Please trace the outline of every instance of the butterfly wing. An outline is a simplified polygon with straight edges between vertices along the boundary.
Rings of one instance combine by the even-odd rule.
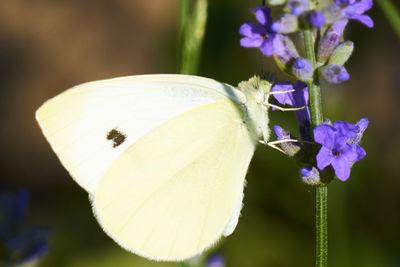
[[[232,87],[214,80],[195,76],[183,75],[144,75],[112,79],[87,83],[70,89],[48,101],[39,108],[36,113],[36,118],[44,134],[62,163],[77,183],[90,193],[93,193],[97,183],[111,165],[121,154],[141,137],[151,130],[178,115],[202,105],[224,101],[240,101],[241,96],[239,92]]]
[[[101,179],[93,196],[93,208],[99,222],[107,233],[124,248],[147,258],[158,260],[181,260],[194,256],[213,244],[224,233],[229,234],[236,225],[241,205],[245,175],[255,147],[255,141],[243,120],[244,115],[242,107],[231,101],[204,105],[180,115],[154,129],[134,143],[117,158]]]

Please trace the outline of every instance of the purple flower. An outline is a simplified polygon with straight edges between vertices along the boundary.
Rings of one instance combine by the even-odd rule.
[[[315,185],[319,184],[320,180],[320,177],[318,169],[312,166],[308,165],[308,166],[303,167],[300,171],[301,176],[304,183],[311,185]]]
[[[349,80],[350,76],[344,66],[342,66],[334,64],[330,64],[320,68],[319,71],[326,81],[336,84]]]
[[[209,257],[208,256],[207,263],[207,267],[224,267],[225,265],[225,263],[223,257],[219,254],[215,254]]]
[[[288,0],[287,6],[291,13],[297,16],[299,15],[308,9],[308,4],[309,6],[308,0]]]
[[[325,17],[323,13],[324,12],[319,11],[315,10],[317,11],[313,11],[308,15],[308,19],[311,25],[316,28],[320,28],[324,26],[325,24]]]
[[[364,15],[365,12],[372,8],[373,4],[373,0],[336,0],[335,3],[329,6],[324,11],[325,15],[329,18],[328,21],[331,22],[342,20],[348,20],[350,19],[358,21],[363,24],[370,28],[374,27],[374,23],[368,15]]]
[[[311,63],[311,62],[304,58],[300,58],[302,57],[295,59],[293,62],[292,69],[292,73],[299,79],[303,81],[309,81],[313,74],[313,67]]]
[[[241,26],[239,30],[240,34],[245,36],[240,41],[240,45],[247,48],[254,47],[258,47],[263,54],[269,56],[276,53],[281,53],[284,49],[282,42],[277,33],[271,29],[272,21],[271,16],[271,12],[270,8],[266,7],[259,7],[251,9],[254,13],[259,23],[246,23]]]
[[[333,167],[336,175],[340,180],[344,181],[348,179],[350,175],[350,169],[353,163],[360,160],[366,155],[365,150],[357,144],[348,142],[355,138],[360,130],[358,126],[342,121],[337,121],[333,125],[323,124],[319,125],[314,128],[314,141],[322,145],[322,146],[316,158],[317,160],[317,167],[321,170],[330,165]]]
[[[47,250],[47,245],[48,229],[40,226],[24,226],[26,212],[29,200],[28,192],[25,190],[21,190],[14,194],[6,192],[0,193],[0,246],[2,254],[0,258],[0,265],[4,264],[13,266],[31,261],[43,255]]]
[[[372,20],[368,15],[364,15],[365,12],[372,8],[373,4],[373,0],[361,0],[359,1],[349,1],[349,2],[344,8],[342,12],[350,19],[356,20],[370,28],[374,27],[374,23]]]
[[[281,91],[285,91],[296,90],[293,92],[289,92],[281,94],[274,94],[274,98],[282,105],[289,105],[295,108],[306,106],[309,98],[307,84],[303,82],[299,81],[295,84],[288,82],[282,82],[274,84],[271,90],[272,92]],[[300,135],[303,140],[310,140],[309,131],[310,133],[310,115],[309,111],[308,106],[301,110],[295,111],[296,116],[299,123]]]

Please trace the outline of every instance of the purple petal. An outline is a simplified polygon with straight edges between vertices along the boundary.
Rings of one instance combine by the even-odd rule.
[[[294,105],[292,96],[291,98],[291,93],[284,93],[282,94],[274,94],[274,97],[280,104],[285,105]],[[289,82],[281,82],[273,85],[271,91],[289,91],[294,89],[294,84],[293,84]]]
[[[362,1],[355,2],[355,3],[351,5],[356,11],[356,13],[361,14],[365,13],[367,11],[372,8],[373,4],[373,0],[360,0]]]
[[[295,87],[296,91],[296,95],[295,98],[297,103],[303,102],[305,102],[301,104],[301,106],[308,103],[309,96],[308,91],[307,83],[303,82],[299,80],[296,83]],[[301,99],[301,101],[297,101]]]
[[[338,121],[333,124],[333,127],[337,130],[339,134],[346,136],[348,138],[353,138],[357,135],[358,129],[358,127],[357,126],[344,121]]]
[[[272,20],[271,17],[271,9],[267,7],[258,7],[256,8],[252,8],[251,11],[255,12],[256,19],[262,24],[265,25],[271,25]]]
[[[350,164],[346,159],[346,158],[342,156],[338,156],[333,158],[331,163],[333,168],[334,168],[336,176],[342,181],[346,181],[349,178],[350,174]]]
[[[265,40],[261,37],[257,38],[258,37],[245,37],[241,39],[240,40],[240,45],[247,48],[256,47],[260,47],[264,41]]]
[[[321,170],[330,165],[334,157],[333,156],[331,150],[326,148],[327,147],[322,146],[316,157],[317,163],[317,167]]]
[[[260,35],[262,35],[267,33],[266,29],[260,24],[258,23],[243,23],[239,29],[239,32],[240,34],[248,37],[252,37],[256,36],[259,37],[263,37]]]
[[[351,19],[357,20],[358,21],[368,27],[371,28],[374,26],[374,22],[373,21],[370,17],[371,16],[365,15],[354,15],[350,17],[352,18]]]
[[[271,56],[274,52],[273,41],[273,39],[269,38],[267,38],[262,44],[260,47],[261,52],[265,55],[267,56]]]
[[[340,152],[341,156],[345,158],[348,162],[355,162],[359,158],[358,151],[356,147],[359,145],[350,144],[346,144],[341,148]]]
[[[332,126],[326,124],[322,124],[317,126],[316,126],[313,131],[314,137],[315,142],[316,142],[330,149],[333,149],[335,144],[336,133],[336,129]]]
[[[365,150],[360,146],[356,144],[349,144],[347,145],[351,148],[347,150],[342,152],[343,154],[349,162],[355,162],[360,160],[364,158],[366,154]]]

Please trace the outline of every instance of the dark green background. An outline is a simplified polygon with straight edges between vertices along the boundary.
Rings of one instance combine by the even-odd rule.
[[[86,192],[75,184],[62,167],[42,135],[34,119],[34,112],[45,100],[77,84],[88,81],[119,76],[150,73],[177,73],[176,39],[178,0],[172,0],[108,0],[39,0],[35,1],[13,0],[0,0],[0,190],[29,189],[32,198],[27,221],[49,226],[52,232],[49,251],[38,266],[178,266],[147,261],[123,250],[104,234],[93,216]],[[322,84],[324,115],[334,121],[344,120],[354,123],[363,116],[369,118],[370,124],[361,143],[367,152],[367,157],[353,167],[350,179],[344,183],[334,179],[329,188],[329,266],[400,266],[400,171],[399,104],[400,94],[400,43],[379,9],[375,7],[368,13],[375,21],[376,27],[371,30],[354,21],[346,31],[346,38],[355,42],[355,50],[347,66],[352,79],[335,87]],[[242,216],[234,233],[214,247],[226,257],[227,266],[313,266],[313,189],[301,183],[296,164],[277,151],[259,146],[248,172]],[[247,9],[259,5],[261,1],[240,1],[210,0],[209,15],[199,74],[234,85],[260,71],[260,56],[257,50],[240,47],[238,29],[242,23],[255,20]],[[271,114],[271,125],[278,124],[297,133],[294,114]],[[265,71],[277,71],[273,62],[266,57],[264,64]],[[278,73],[279,80],[289,79],[286,75]]]

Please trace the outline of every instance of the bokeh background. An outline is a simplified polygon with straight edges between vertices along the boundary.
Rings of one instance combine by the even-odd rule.
[[[59,162],[42,135],[34,117],[35,110],[46,100],[77,84],[88,81],[127,75],[154,73],[177,73],[177,24],[178,0],[85,0],[0,0],[0,190],[14,191],[20,188],[28,189],[31,196],[27,222],[49,226],[51,230],[48,252],[37,266],[180,266],[174,263],[159,263],[151,262],[124,251],[103,233],[92,214],[87,195],[68,175]],[[371,30],[354,21],[347,30],[346,38],[355,42],[355,51],[346,66],[352,76],[349,81],[334,87],[323,84],[324,115],[334,121],[344,120],[354,123],[364,116],[371,121],[361,143],[367,152],[367,157],[353,167],[351,178],[344,183],[335,179],[329,187],[329,266],[400,266],[400,117],[400,43],[379,8],[375,6],[369,13],[377,25]],[[248,172],[242,216],[234,233],[228,238],[224,239],[212,250],[223,255],[228,266],[313,266],[313,189],[302,183],[295,163],[277,151],[259,146]],[[254,21],[248,9],[260,5],[260,1],[237,1],[219,0],[209,2],[209,16],[202,53],[199,75],[213,78],[234,85],[260,71],[260,53],[255,49],[245,49],[239,46],[238,28],[243,22]],[[270,124],[279,124],[297,134],[295,115],[288,113],[273,113]],[[263,63],[265,71],[276,71],[279,80],[285,80],[289,77],[279,73],[270,59],[265,59]]]

